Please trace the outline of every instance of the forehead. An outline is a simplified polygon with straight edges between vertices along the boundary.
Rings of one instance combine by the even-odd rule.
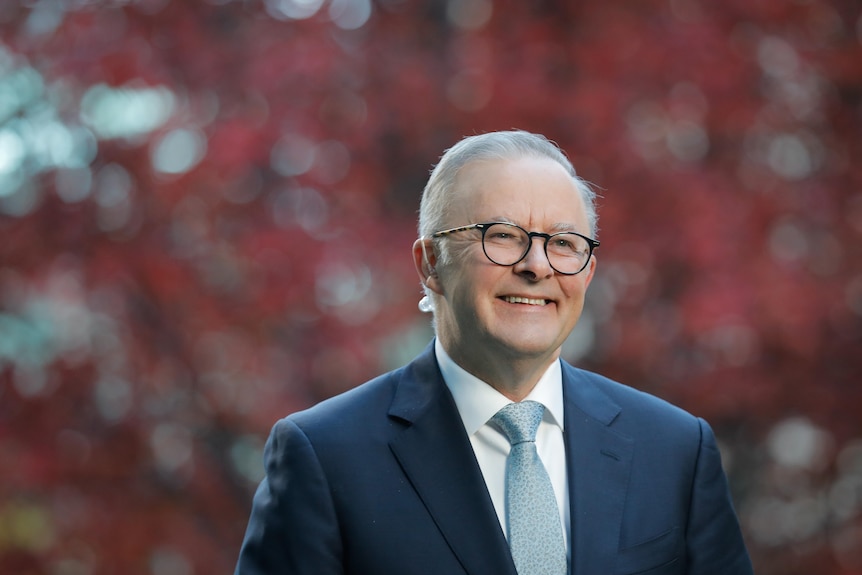
[[[576,229],[586,231],[586,215],[582,196],[575,182],[562,165],[549,158],[527,156],[514,158],[477,160],[464,165],[456,177],[449,210],[455,220],[453,226],[502,219],[533,229]]]

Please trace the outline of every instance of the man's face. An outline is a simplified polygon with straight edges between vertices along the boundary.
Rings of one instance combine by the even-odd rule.
[[[560,348],[580,317],[586,290],[595,270],[595,257],[579,275],[563,275],[555,272],[547,261],[542,238],[535,238],[527,256],[514,266],[505,267],[494,264],[483,253],[479,229],[449,235],[444,240],[452,255],[451,264],[439,267],[436,285],[442,296],[437,298],[437,331],[446,351],[466,369],[474,362],[533,358],[552,359],[558,357]],[[589,236],[590,232],[582,198],[574,182],[560,165],[547,158],[524,157],[516,159],[475,161],[463,167],[457,177],[450,202],[451,227],[497,221],[514,223],[529,231],[549,233],[573,231]]]

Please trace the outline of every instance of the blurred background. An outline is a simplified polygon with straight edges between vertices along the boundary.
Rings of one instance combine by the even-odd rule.
[[[565,346],[566,359],[662,397],[708,419],[717,432],[748,544],[759,575],[849,575],[862,573],[862,8],[857,0],[643,0],[635,2],[575,2],[563,0],[1,0],[0,22],[0,572],[12,575],[195,575],[232,572],[261,469],[262,446],[274,421],[410,360],[431,338],[429,317],[416,310],[421,293],[410,255],[421,188],[441,153],[464,135],[514,127],[539,132],[558,142],[601,194],[599,266],[580,325]]]

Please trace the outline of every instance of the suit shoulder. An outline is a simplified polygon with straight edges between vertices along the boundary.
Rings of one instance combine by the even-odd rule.
[[[367,420],[377,414],[385,414],[393,398],[397,384],[406,368],[406,366],[378,376],[351,389],[324,400],[306,409],[291,414],[283,418],[278,424],[289,421],[305,431],[312,430],[319,427],[348,427],[352,422],[361,423],[362,419]]]
[[[576,386],[590,386],[597,392],[602,394],[618,405],[620,409],[620,420],[650,421],[652,426],[683,426],[689,428],[699,427],[698,418],[682,408],[652,394],[642,391],[599,374],[571,366],[567,366]]]

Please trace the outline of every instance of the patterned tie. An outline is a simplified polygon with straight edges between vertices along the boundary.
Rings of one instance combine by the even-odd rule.
[[[557,503],[549,476],[537,453],[535,442],[535,435],[544,413],[544,406],[534,401],[525,401],[506,405],[491,419],[500,426],[510,442],[511,450],[507,460],[506,479],[506,493],[509,545],[518,575],[565,575],[567,571],[567,562],[562,528]]]

